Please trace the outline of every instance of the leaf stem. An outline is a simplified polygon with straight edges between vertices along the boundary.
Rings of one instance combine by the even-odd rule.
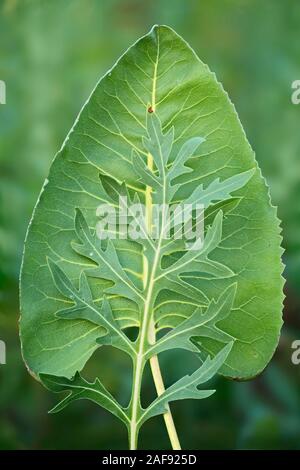
[[[173,418],[169,405],[167,405],[167,412],[163,415],[168,434],[173,450],[181,450],[181,447],[178,436]],[[150,366],[157,394],[159,397],[165,390],[165,388],[160,368],[158,357],[157,355],[150,357]],[[149,327],[149,341],[155,343],[155,329],[152,321]]]
[[[181,448],[174,422],[170,409],[168,404],[167,408],[168,410],[163,416],[171,444],[173,450],[181,450]],[[165,388],[160,368],[158,357],[157,355],[150,357],[150,366],[157,394],[159,397],[165,390]],[[148,186],[146,188],[146,224],[148,233],[151,235],[152,227],[152,188]],[[148,341],[153,345],[156,341],[155,325],[152,317],[151,316],[148,329]],[[149,268],[147,259],[144,255],[144,287],[146,287],[148,282],[148,270]],[[148,168],[153,172],[153,158],[151,154],[148,154],[147,163]]]
[[[137,450],[138,435],[139,429],[137,423],[138,414],[140,405],[140,395],[141,389],[142,377],[144,366],[144,362],[142,354],[139,353],[134,367],[133,376],[133,385],[131,403],[131,417],[129,429],[129,446],[130,450]]]
[[[149,277],[149,265],[147,256],[143,255],[143,279],[144,289],[147,290],[147,296],[145,302],[145,307],[139,337],[139,347],[133,375],[133,387],[131,403],[132,408],[129,435],[130,450],[135,450],[137,447],[138,431],[137,420],[140,404],[140,397],[142,377],[145,364],[144,359],[144,348],[146,340],[156,342],[155,325],[152,316],[152,299],[154,279],[159,259],[159,254],[163,231],[162,228],[158,245],[151,268],[151,274]],[[168,410],[164,415],[164,419],[173,450],[180,450],[181,448],[171,412],[168,405]],[[150,366],[157,393],[160,396],[165,390],[157,355],[150,358]],[[151,238],[152,226],[152,187],[146,186],[145,200],[146,206],[146,222],[147,230]],[[157,73],[159,54],[159,37],[157,37],[157,55],[154,69],[152,89],[152,104],[152,112],[155,112],[156,102],[156,89]],[[153,172],[153,156],[148,152],[147,159],[147,166]],[[164,188],[164,203],[165,201],[165,186]]]

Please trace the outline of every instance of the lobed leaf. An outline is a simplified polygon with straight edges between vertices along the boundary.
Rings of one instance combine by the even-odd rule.
[[[149,33],[133,45],[98,83],[53,163],[35,209],[27,234],[21,274],[21,314],[20,327],[23,355],[29,370],[53,391],[69,390],[70,395],[57,406],[56,412],[78,398],[90,398],[117,416],[129,427],[131,437],[147,418],[166,412],[171,401],[186,398],[204,398],[213,392],[196,388],[217,373],[240,379],[252,377],[262,371],[273,355],[280,334],[283,287],[279,223],[265,183],[233,106],[215,76],[175,32],[166,26],[155,26]],[[144,411],[140,404],[140,390],[144,365],[155,355],[173,348],[186,349],[206,360],[197,371],[180,379],[163,393]],[[106,345],[111,345],[130,355],[133,363],[132,396],[127,408],[121,408],[97,378],[91,385],[78,375],[95,350]],[[122,219],[110,229],[108,239],[102,240],[97,231],[100,204],[109,205],[119,217],[122,213],[121,196],[127,198],[129,206],[146,204],[145,218],[140,219],[130,207],[127,220]],[[165,216],[179,204],[203,205],[204,235],[192,242],[189,237],[196,224],[192,216],[190,230],[179,237],[181,211],[177,212],[172,223]],[[137,341],[131,341],[125,332],[129,326],[139,327]],[[161,227],[154,218],[153,209],[155,204],[162,206]],[[123,233],[134,228],[139,236],[131,238]]]
[[[129,421],[126,411],[107,390],[97,377],[93,384],[87,381],[78,373],[71,379],[63,377],[57,377],[52,375],[40,374],[40,378],[45,387],[55,393],[59,393],[67,391],[69,392],[68,396],[58,403],[49,413],[58,413],[75,400],[86,399],[93,401],[116,416],[127,425]]]
[[[232,347],[233,343],[231,342],[226,345],[213,359],[207,357],[203,364],[193,373],[182,378],[168,388],[149,405],[147,409],[142,411],[139,421],[140,426],[149,419],[160,414],[164,414],[167,410],[167,406],[170,402],[185,399],[203,399],[212,395],[216,390],[199,390],[198,386],[208,381],[213,378],[225,362]]]

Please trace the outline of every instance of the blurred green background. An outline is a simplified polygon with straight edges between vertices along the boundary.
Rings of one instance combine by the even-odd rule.
[[[262,375],[251,382],[240,383],[217,379],[217,392],[212,398],[198,403],[187,401],[171,405],[184,449],[258,448],[263,449],[300,449],[300,367],[291,363],[291,343],[300,336],[300,107],[291,103],[291,83],[300,77],[300,4],[298,0],[212,0],[208,1],[196,0],[0,0],[0,78],[7,84],[7,105],[0,105],[0,337],[7,344],[7,365],[0,365],[0,449],[120,449],[128,447],[125,431],[115,418],[89,402],[77,402],[58,415],[47,415],[47,411],[57,400],[29,376],[22,362],[18,337],[18,276],[26,227],[51,161],[96,82],[132,42],[147,32],[154,23],[169,24],[190,43],[204,62],[215,72],[234,102],[263,172],[270,186],[273,202],[277,205],[283,228],[286,270],[285,324],[279,347],[271,364]],[[99,375],[114,394],[128,396],[128,364],[107,351],[100,351],[88,363],[87,376]],[[170,448],[162,417],[151,420],[141,432],[140,448]],[[165,357],[163,366],[170,382],[186,371],[187,355]],[[146,395],[152,393],[152,383],[149,377],[145,384]]]

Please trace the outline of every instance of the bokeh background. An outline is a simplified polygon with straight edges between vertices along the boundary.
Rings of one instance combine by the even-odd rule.
[[[169,24],[190,43],[204,62],[215,72],[234,102],[259,163],[270,186],[273,202],[277,205],[283,228],[286,270],[285,322],[279,347],[271,364],[261,376],[250,382],[240,383],[217,379],[217,393],[208,400],[196,402],[189,401],[174,403],[172,407],[183,447],[187,449],[300,449],[300,365],[291,364],[292,342],[300,336],[300,107],[291,103],[291,83],[300,77],[300,4],[298,0],[209,0],[50,0],[0,0],[0,78],[7,84],[7,104],[0,106],[0,337],[7,345],[7,365],[0,365],[0,449],[120,449],[128,447],[125,431],[115,418],[91,403],[82,401],[75,403],[59,415],[46,415],[57,398],[44,389],[29,376],[22,362],[18,337],[18,280],[24,236],[31,213],[52,159],[97,80],[130,44],[149,30],[154,23]],[[88,363],[87,376],[100,376],[112,392],[126,398],[129,389],[128,364],[114,357],[110,352],[98,352]],[[142,431],[139,445],[143,448],[170,448],[162,417],[151,420]],[[170,382],[186,371],[186,355],[165,359],[163,366]],[[145,384],[146,395],[153,386],[149,376]]]

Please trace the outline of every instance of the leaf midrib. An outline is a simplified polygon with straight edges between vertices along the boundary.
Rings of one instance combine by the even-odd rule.
[[[138,418],[138,414],[140,402],[140,394],[142,374],[144,366],[144,354],[145,344],[147,337],[147,328],[149,323],[148,319],[154,278],[158,256],[156,249],[151,273],[150,281],[149,278],[149,268],[148,261],[144,263],[143,276],[144,282],[147,286],[148,280],[149,282],[147,292],[146,299],[144,303],[144,309],[140,333],[139,347],[136,359],[135,375],[133,381],[132,405],[131,428],[131,448],[136,444],[132,441],[136,436]],[[157,73],[159,57],[159,33],[157,33],[157,51],[156,60],[154,64],[151,98],[151,105],[154,112],[155,110],[156,100]],[[148,188],[148,193],[146,190],[146,214],[150,210],[152,206],[151,189]],[[153,161],[150,152],[147,160]],[[151,228],[152,221],[151,219],[148,222]]]

